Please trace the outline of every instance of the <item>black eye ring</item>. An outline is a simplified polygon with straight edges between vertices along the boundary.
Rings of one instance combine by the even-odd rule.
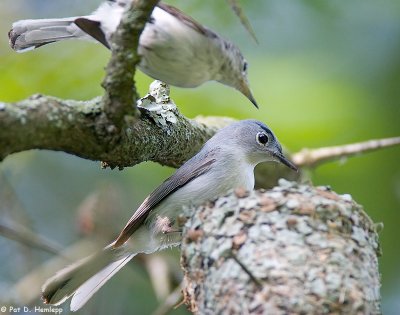
[[[257,142],[262,145],[264,146],[269,142],[269,138],[268,137],[264,132],[259,132],[258,134],[257,132],[256,138]]]

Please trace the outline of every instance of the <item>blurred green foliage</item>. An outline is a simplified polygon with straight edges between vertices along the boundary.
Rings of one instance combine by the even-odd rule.
[[[191,90],[172,88],[172,96],[182,113],[190,117],[198,115],[214,115],[231,116],[238,119],[257,118],[269,124],[287,148],[294,152],[302,148],[327,146],[400,135],[400,4],[398,0],[375,1],[371,0],[333,1],[264,0],[241,2],[257,34],[260,44],[256,45],[240,24],[224,1],[168,1],[238,43],[250,64],[250,81],[255,96],[261,106],[258,111],[240,94],[217,83],[209,83]],[[101,170],[98,162],[87,161],[62,153],[35,151],[12,155],[0,164],[0,200],[1,220],[13,220],[23,222],[42,235],[66,247],[83,237],[77,229],[77,208],[91,192],[110,187],[118,191],[120,212],[112,219],[121,227],[148,193],[173,171],[148,162],[122,171]],[[101,84],[109,54],[101,45],[72,41],[47,46],[33,52],[18,55],[8,48],[7,33],[12,22],[19,19],[83,14],[95,8],[98,2],[35,0],[2,0],[0,13],[0,101],[13,102],[39,92],[63,98],[86,100],[101,94]],[[381,233],[383,255],[380,259],[383,285],[382,289],[383,309],[385,314],[396,314],[400,308],[400,276],[398,269],[400,262],[400,251],[398,246],[400,214],[400,148],[392,148],[325,165],[309,172],[315,185],[329,185],[339,193],[349,193],[359,202],[376,222],[383,222],[385,227]],[[144,268],[135,262],[122,271],[100,291],[80,314],[150,314],[158,303]],[[1,238],[0,294],[5,295],[9,288],[36,265],[49,259],[50,255],[27,249],[12,241]],[[151,79],[138,72],[136,79],[140,94],[145,94]],[[184,306],[170,314],[184,314]]]

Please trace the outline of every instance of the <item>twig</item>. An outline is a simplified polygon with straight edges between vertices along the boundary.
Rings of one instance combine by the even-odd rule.
[[[237,0],[226,0],[232,9],[239,19],[241,23],[257,44],[258,44],[258,40],[255,33],[254,29],[253,29],[249,20],[245,14],[243,9],[241,7]]]
[[[11,226],[0,221],[0,235],[5,237],[16,241],[26,246],[42,250],[52,254],[58,255],[60,254],[61,246],[60,246],[38,234],[31,231],[22,226]]]
[[[183,298],[182,293],[182,289],[183,283],[182,283],[176,287],[164,301],[152,314],[153,315],[164,315],[168,313],[171,309],[174,309],[181,305],[180,300]]]
[[[256,285],[258,288],[262,288],[263,286],[262,284],[251,272],[237,257],[231,250],[230,255],[230,257],[238,264],[249,277]]]
[[[21,202],[18,195],[15,191],[13,186],[8,177],[0,167],[0,201],[1,199],[0,210],[1,215],[0,224],[0,235],[8,239],[13,240],[23,245],[20,249],[19,254],[21,254],[26,268],[34,267],[34,259],[32,259],[32,249],[41,250],[51,254],[58,255],[60,252],[61,248],[58,244],[38,233],[32,228],[32,221],[26,209]]]
[[[394,146],[400,144],[400,137],[389,138],[372,140],[357,143],[338,146],[326,147],[315,149],[304,149],[292,155],[292,160],[297,166],[302,167],[313,167],[321,163],[341,158],[379,149],[382,148]]]
[[[170,283],[169,272],[169,268],[167,262],[159,255],[156,254],[152,255],[145,255],[145,266],[148,272],[155,293],[158,300],[160,301],[166,298],[171,290]]]

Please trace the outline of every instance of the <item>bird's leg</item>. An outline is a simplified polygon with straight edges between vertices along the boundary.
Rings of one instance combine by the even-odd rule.
[[[180,233],[182,233],[182,229],[183,228],[174,226],[176,222],[177,221],[173,220],[169,219],[171,218],[158,216],[156,220],[156,227],[158,231],[159,231],[163,234]]]
[[[171,222],[171,224],[167,226],[164,226],[161,231],[164,234],[178,233],[182,233],[183,229],[179,227],[173,227],[174,223],[175,222]]]

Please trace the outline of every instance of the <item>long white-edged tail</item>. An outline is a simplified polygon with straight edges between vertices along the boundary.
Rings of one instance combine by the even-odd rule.
[[[110,49],[107,36],[113,33],[118,25],[124,10],[126,0],[119,0],[117,1],[107,1],[101,4],[98,9],[91,14],[86,16],[49,19],[39,19],[21,20],[13,23],[12,28],[9,32],[9,40],[11,48],[18,52],[22,52],[34,49],[50,43],[68,39],[81,39],[99,42]]]
[[[117,272],[137,254],[127,254],[123,248],[113,248],[111,245],[106,247],[103,251],[82,260],[60,271],[54,276],[46,281],[42,288],[42,298],[46,304],[58,305],[62,303],[67,299],[72,296],[71,305],[71,311],[75,311],[79,309]]]
[[[23,52],[29,50],[31,50],[50,43],[62,40],[71,39],[84,39],[88,40],[92,39],[75,24],[76,17],[69,17],[71,18],[53,19],[23,20],[14,23],[9,33],[10,46],[18,52]]]

